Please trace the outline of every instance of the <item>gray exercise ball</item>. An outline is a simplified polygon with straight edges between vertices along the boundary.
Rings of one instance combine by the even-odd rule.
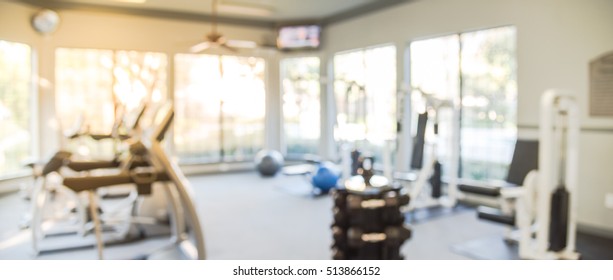
[[[284,161],[283,157],[281,153],[275,150],[262,150],[257,153],[255,157],[255,161],[256,167],[259,173],[263,176],[274,176],[283,167]]]

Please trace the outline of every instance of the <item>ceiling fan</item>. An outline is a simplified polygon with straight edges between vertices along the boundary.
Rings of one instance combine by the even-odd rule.
[[[252,41],[228,39],[223,35],[217,31],[217,0],[212,0],[212,31],[205,35],[204,41],[194,45],[189,50],[193,53],[197,53],[201,52],[210,48],[215,48],[219,47],[235,52],[240,48],[256,48],[258,44]]]

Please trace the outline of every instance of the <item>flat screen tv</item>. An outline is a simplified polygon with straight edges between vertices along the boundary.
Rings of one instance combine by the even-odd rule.
[[[301,25],[283,26],[278,29],[277,48],[281,50],[312,49],[316,49],[320,47],[321,26],[313,24],[309,25]]]

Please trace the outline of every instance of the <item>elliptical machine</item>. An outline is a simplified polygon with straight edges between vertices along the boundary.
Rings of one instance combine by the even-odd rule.
[[[75,160],[71,152],[60,150],[42,166],[36,167],[40,170],[35,174],[35,182],[32,192],[29,226],[32,234],[32,247],[35,255],[87,248],[93,246],[94,242],[88,236],[93,229],[91,213],[87,209],[88,205],[82,196],[61,184],[63,179],[76,176],[90,176],[97,174],[131,170],[138,167],[149,166],[148,162],[131,151],[123,155],[117,154],[113,160],[91,160],[83,161]],[[104,242],[108,245],[119,244],[143,239],[152,235],[168,235],[168,221],[165,201],[163,195],[155,195],[146,199],[138,196],[136,189],[130,186],[122,189],[123,193],[119,196],[115,197],[111,203],[101,203],[96,206],[97,210],[95,214],[100,216],[104,230],[108,237]],[[129,134],[119,134],[119,129],[113,129],[114,133],[110,135],[97,135],[98,139],[126,139],[121,143],[126,143],[140,138],[143,133],[139,124],[147,107],[144,103],[138,111],[134,122],[130,125]],[[108,197],[97,192],[97,196],[102,199]],[[116,123],[116,127],[123,126]],[[148,228],[154,229],[149,232]],[[128,135],[132,138],[127,139]]]
[[[155,129],[148,139],[144,138],[131,144],[130,149],[131,153],[147,161],[147,166],[126,170],[110,175],[64,178],[63,185],[75,192],[89,192],[90,212],[93,220],[97,243],[98,257],[103,259],[104,242],[102,238],[101,222],[97,214],[95,191],[100,188],[117,186],[123,184],[132,184],[136,185],[139,195],[151,195],[154,189],[152,185],[162,182],[170,210],[171,237],[168,244],[152,252],[144,254],[139,258],[148,259],[205,259],[205,248],[203,232],[193,198],[193,191],[189,182],[179,168],[177,164],[170,159],[166,153],[162,144],[166,134],[171,125],[174,118],[174,111],[171,103],[167,103],[158,113],[155,120]]]

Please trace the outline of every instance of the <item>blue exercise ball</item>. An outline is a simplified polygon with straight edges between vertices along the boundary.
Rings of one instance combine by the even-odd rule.
[[[263,176],[274,176],[283,167],[284,163],[284,159],[281,153],[275,150],[261,150],[256,154],[255,159],[256,168],[259,173]]]
[[[340,177],[340,172],[333,163],[325,162],[318,166],[316,172],[312,178],[312,182],[313,186],[319,189],[324,192],[328,192],[330,189],[335,188]]]

